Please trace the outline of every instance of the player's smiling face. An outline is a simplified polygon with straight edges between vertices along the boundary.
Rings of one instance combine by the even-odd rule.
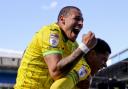
[[[79,33],[83,26],[83,19],[82,15],[80,11],[76,9],[71,9],[71,10],[68,16],[64,17],[65,26],[64,30],[65,28],[65,33],[68,39],[72,41],[75,41]]]

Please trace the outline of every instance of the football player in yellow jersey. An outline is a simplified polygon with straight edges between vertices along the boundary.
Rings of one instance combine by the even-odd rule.
[[[50,87],[53,83],[54,81],[64,77],[68,76],[72,79],[74,79],[74,84],[76,84],[82,80],[86,79],[86,77],[85,73],[79,74],[83,76],[83,78],[78,78],[79,72],[72,71],[75,65],[79,65],[79,63],[81,63],[83,55],[88,53],[88,51],[94,47],[96,45],[97,41],[95,37],[94,33],[90,32],[89,31],[87,35],[83,35],[81,44],[77,47],[76,44],[76,39],[83,26],[83,18],[80,9],[74,6],[67,6],[63,8],[62,9],[58,16],[58,20],[57,22],[47,26],[45,26],[34,35],[32,40],[28,45],[21,61],[20,67],[19,67],[17,75],[16,83],[14,87],[14,89],[50,89]],[[86,67],[82,67],[83,69]]]
[[[97,42],[96,46],[92,49],[86,54],[83,56],[84,60],[83,58],[83,63],[80,64],[80,61],[82,61],[82,58],[78,63],[73,69],[75,71],[76,71],[79,77],[78,81],[79,80],[80,80],[76,86],[74,81],[78,82],[76,81],[78,80],[73,79],[75,78],[71,76],[72,75],[71,73],[73,72],[70,72],[70,76],[69,75],[55,81],[52,85],[50,89],[88,89],[90,84],[90,80],[93,75],[98,72],[101,68],[106,67],[106,63],[110,54],[111,54],[111,49],[108,44],[108,43],[103,40],[99,38],[97,38]]]

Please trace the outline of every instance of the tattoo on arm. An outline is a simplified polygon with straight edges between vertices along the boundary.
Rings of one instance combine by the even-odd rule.
[[[57,69],[58,67],[59,69],[62,73],[66,74],[76,65],[74,64],[78,64],[77,63],[81,58],[84,53],[79,49],[81,48],[76,48],[78,49],[74,50],[74,52],[70,55],[67,57],[60,60],[57,65]]]

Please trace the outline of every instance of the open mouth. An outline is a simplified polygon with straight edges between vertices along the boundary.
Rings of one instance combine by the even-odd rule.
[[[75,28],[71,31],[77,35],[80,31],[80,29],[79,28]]]

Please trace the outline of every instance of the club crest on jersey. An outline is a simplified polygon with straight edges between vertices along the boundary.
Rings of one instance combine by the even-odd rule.
[[[59,42],[59,38],[58,34],[52,33],[50,35],[50,44],[52,47],[56,47],[57,46]]]

